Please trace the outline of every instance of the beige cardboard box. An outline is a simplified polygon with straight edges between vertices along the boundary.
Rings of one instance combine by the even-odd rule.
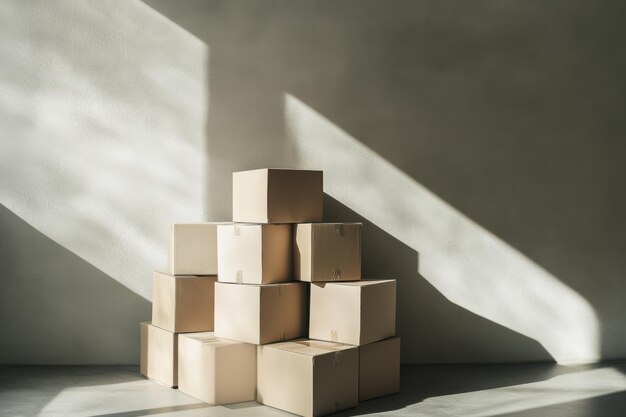
[[[361,346],[359,348],[359,401],[363,401],[399,392],[400,386],[400,338],[394,337]]]
[[[291,281],[293,272],[292,265],[292,228],[290,224],[265,224],[261,225],[247,224],[235,224],[233,225],[219,225],[218,230],[218,278],[220,282],[259,284],[266,284]]]
[[[212,331],[214,326],[214,292],[217,276],[175,276],[155,271],[153,275],[153,289],[152,324],[174,333]]]
[[[318,222],[322,221],[323,201],[323,171],[292,170],[286,169],[259,169],[233,173],[233,221],[238,222],[261,223],[287,223]]]
[[[281,284],[259,285],[244,285],[218,282],[215,288],[216,292],[215,315],[215,335],[219,337],[254,344],[263,344],[303,337],[306,333],[308,305],[306,284],[293,282]]]
[[[304,281],[353,281],[361,279],[361,223],[307,223],[296,225],[294,233],[294,279]]]
[[[172,224],[170,238],[169,267],[169,273],[173,275],[217,275],[217,225],[229,223],[220,223]]]
[[[341,344],[309,340],[299,340],[261,346],[257,348],[258,373],[257,378],[257,401],[264,404],[306,417],[322,416],[356,406],[358,402],[358,351],[355,347]]]
[[[329,283],[311,283],[309,337],[313,339],[324,340],[355,345],[362,345],[384,339],[395,335],[396,291],[396,280],[366,280],[362,281]]]
[[[147,378],[171,387],[177,386],[177,339],[178,335],[150,324],[150,322],[142,322],[140,325],[140,373]]]
[[[178,386],[179,390],[193,397],[212,405],[225,404],[255,400],[256,384],[256,346],[250,344],[217,338],[213,332],[180,334],[178,340]]]

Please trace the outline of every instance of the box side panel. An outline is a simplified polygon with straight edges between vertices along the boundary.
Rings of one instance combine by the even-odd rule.
[[[262,225],[262,280],[258,283],[267,284],[285,282],[292,280],[293,267],[292,266],[292,238],[291,225],[287,224],[282,224],[278,225]]]
[[[323,211],[323,196],[322,171],[288,170],[272,170],[268,171],[268,223],[294,223],[321,222]]]
[[[217,280],[216,276],[195,276],[193,277],[184,277],[176,278],[176,321],[175,326],[176,332],[202,332],[214,330],[214,287]]]
[[[380,341],[361,346],[359,349],[359,401],[363,401],[398,392],[400,387],[400,339],[396,337]]]
[[[237,222],[268,223],[268,171],[264,169],[258,170],[238,172],[233,173],[233,221]]]
[[[310,304],[309,337],[313,339],[357,345],[360,343],[361,323],[361,312],[360,287],[349,286],[331,283],[311,283],[310,288]]]
[[[307,331],[307,319],[308,313],[307,291],[306,284],[302,283],[290,283],[288,284],[267,286],[261,287],[261,344],[276,342],[285,340],[289,340],[305,336]]]
[[[215,352],[216,359],[215,364],[216,370],[215,374],[216,388],[216,404],[227,404],[255,400],[256,387],[257,359],[256,346],[245,343],[240,343],[232,345],[216,347]]]
[[[267,405],[305,417],[312,417],[313,405],[313,386],[312,361],[310,357],[276,349],[266,346],[257,346],[257,401]]]
[[[147,369],[147,377],[168,386],[177,386],[177,335],[168,331],[149,324],[148,330]]]
[[[321,355],[313,358],[314,385],[314,395],[313,416],[320,416],[329,414],[356,406],[358,402],[358,348],[350,349]]]
[[[152,324],[163,329],[173,332],[175,331],[175,294],[176,290],[175,277],[155,271],[153,274],[153,289],[152,312]]]
[[[260,287],[256,286],[222,283],[218,282],[215,287],[215,336],[222,338],[254,344],[260,344]]]
[[[361,225],[357,223],[329,223],[325,224],[314,224],[312,234],[313,238],[312,251],[312,268],[313,272],[312,281],[352,281],[361,279]]]
[[[148,356],[149,334],[149,322],[141,322],[140,325],[140,374],[147,377],[147,364]]]
[[[210,404],[215,404],[215,385],[214,352],[212,349],[206,349],[202,342],[183,335],[179,335],[178,339],[178,386],[179,390],[193,397]]]
[[[361,321],[362,325],[361,340],[361,344],[365,344],[395,336],[396,303],[396,284],[395,280],[391,280],[374,285],[362,286],[362,306]]]
[[[282,322],[283,333],[285,340],[290,340],[307,336],[308,326],[309,302],[308,285],[303,283],[292,283],[294,284],[283,285],[283,290],[280,296],[280,300],[281,310],[283,311]]]
[[[311,281],[312,271],[311,255],[312,247],[312,224],[296,224],[293,231],[294,237],[293,257],[294,263],[294,279],[302,281]]]
[[[195,224],[172,224],[171,255],[170,273],[174,275],[213,275],[217,274],[216,263],[216,237],[215,237],[217,225],[210,223],[199,223]]]
[[[261,282],[263,272],[261,255],[262,251],[262,227],[259,225],[226,225],[218,227],[218,278],[220,282],[243,283],[247,283],[256,284]]]

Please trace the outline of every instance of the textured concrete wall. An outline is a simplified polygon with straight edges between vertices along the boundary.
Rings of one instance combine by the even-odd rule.
[[[6,2],[2,7],[0,62],[2,97],[0,112],[0,202],[9,210],[2,210],[1,261],[10,268],[3,275],[0,357],[3,362],[130,362],[136,360],[135,322],[147,318],[150,295],[149,270],[164,262],[167,224],[175,220],[229,219],[231,171],[274,165],[325,169],[326,219],[364,221],[364,276],[398,278],[398,332],[402,337],[404,362],[494,362],[550,360],[569,362],[626,357],[624,249],[625,243],[624,150],[625,62],[620,43],[626,32],[619,19],[624,10],[620,2],[436,1],[148,1],[144,2],[98,2],[70,3]],[[26,345],[44,345],[60,334],[76,342],[86,333],[96,341],[117,330],[128,342],[111,350],[87,341],[76,352],[55,344],[56,356]],[[55,328],[38,319],[49,317],[71,326]],[[102,317],[110,317],[110,328],[98,328]],[[80,297],[59,297],[80,287]],[[93,304],[92,315],[73,316]],[[54,275],[36,275],[38,271],[56,271]]]
[[[367,277],[396,277],[399,281],[398,332],[403,338],[404,362],[488,362],[554,359],[562,363],[626,357],[624,257],[625,200],[623,191],[624,160],[625,61],[619,41],[626,33],[618,17],[625,8],[620,2],[438,1],[263,1],[198,1],[174,5],[162,0],[147,0],[150,5],[207,43],[212,53],[209,68],[209,213],[216,218],[230,214],[230,174],[233,170],[270,166],[324,168],[327,220],[364,220],[364,272]]]
[[[7,1],[0,6],[0,234],[0,363],[136,363],[139,357],[138,321],[150,319],[151,270],[165,265],[169,222],[202,220],[205,207],[204,187],[207,102],[206,82],[207,46],[141,2]]]

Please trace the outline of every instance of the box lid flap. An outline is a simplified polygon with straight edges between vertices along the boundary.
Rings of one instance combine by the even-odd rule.
[[[352,349],[356,349],[355,346],[331,342],[318,341],[316,340],[300,339],[302,340],[296,340],[268,345],[266,347],[287,351],[294,353],[311,357],[322,355],[330,353]]]

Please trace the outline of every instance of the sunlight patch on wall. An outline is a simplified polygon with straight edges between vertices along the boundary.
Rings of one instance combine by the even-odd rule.
[[[208,46],[140,2],[77,2],[66,0],[50,5],[44,2],[10,2],[4,5],[0,20],[0,98],[0,202],[41,232],[145,298],[151,299],[151,270],[165,265],[168,223],[176,221],[202,221],[204,206],[205,145],[206,139]]]
[[[285,94],[285,115],[287,134],[295,149],[294,159],[299,168],[322,169],[326,178],[333,178],[324,184],[327,193],[419,253],[419,272],[448,299],[470,311],[537,341],[560,363],[597,361],[599,354],[598,322],[594,310],[582,296],[518,251],[464,215],[294,96]]]

